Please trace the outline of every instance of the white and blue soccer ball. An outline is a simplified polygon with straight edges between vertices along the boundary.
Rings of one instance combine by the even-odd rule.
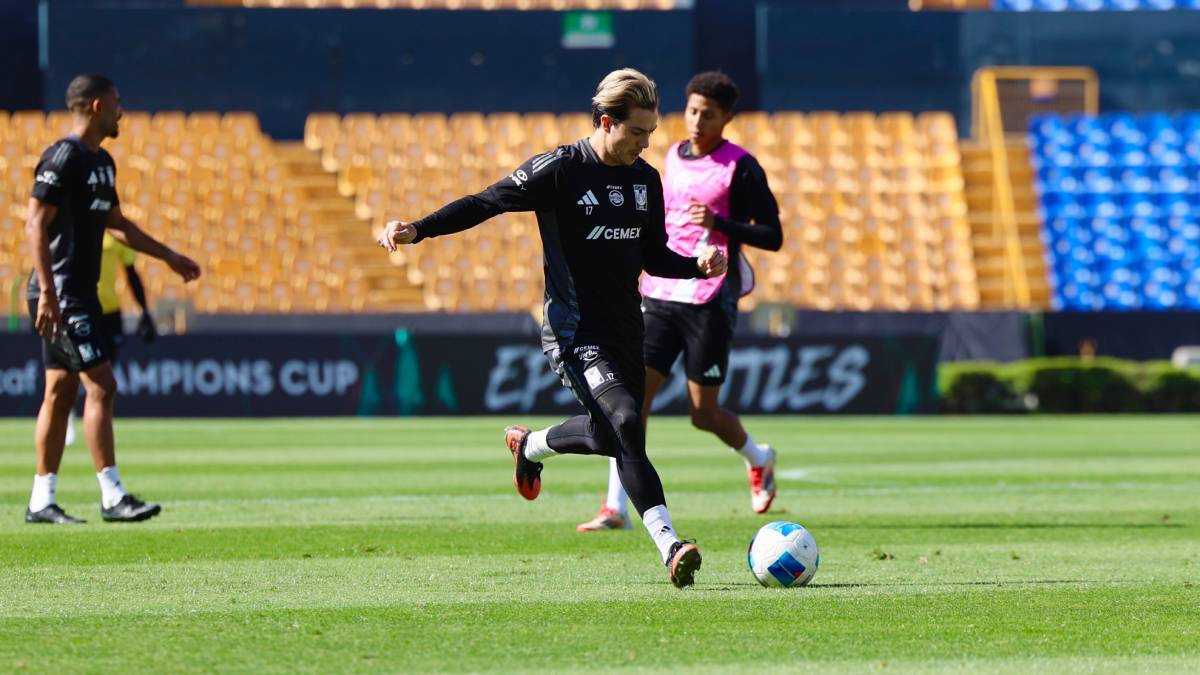
[[[799,587],[808,584],[817,571],[819,564],[819,551],[816,543],[810,532],[798,524],[786,521],[774,521],[760,528],[750,543],[748,551],[748,563],[751,571],[760,584],[766,587]]]

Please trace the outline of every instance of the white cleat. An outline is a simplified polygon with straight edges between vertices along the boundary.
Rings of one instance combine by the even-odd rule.
[[[751,467],[747,469],[748,479],[750,488],[752,509],[758,514],[767,513],[776,495],[775,469],[776,461],[776,450],[767,445],[769,459],[763,467]]]

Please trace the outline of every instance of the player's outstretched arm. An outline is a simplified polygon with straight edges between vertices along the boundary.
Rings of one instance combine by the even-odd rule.
[[[201,274],[201,268],[196,262],[166,246],[144,231],[134,223],[123,216],[119,204],[110,209],[107,227],[117,240],[133,249],[163,261],[186,282],[195,281]]]
[[[58,207],[30,197],[26,225],[26,236],[38,281],[40,292],[34,323],[36,331],[42,336],[48,339],[55,339],[61,334],[62,320],[53,276],[49,240],[49,229],[58,212]]]
[[[501,213],[534,211],[549,207],[552,203],[557,172],[560,168],[562,153],[555,151],[530,158],[512,173],[481,192],[454,201],[416,222],[390,220],[375,240],[388,252],[396,251],[396,246],[417,243],[426,238],[451,234],[474,227]]]

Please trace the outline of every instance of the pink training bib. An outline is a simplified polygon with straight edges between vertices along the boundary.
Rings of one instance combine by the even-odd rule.
[[[679,157],[680,143],[675,144],[668,150],[665,173],[663,179],[668,247],[684,256],[697,256],[706,245],[713,245],[728,256],[728,238],[723,233],[690,223],[688,216],[688,206],[693,203],[705,204],[717,217],[728,217],[730,212],[730,189],[737,161],[748,153],[745,149],[727,141],[704,157],[686,160]],[[715,296],[724,282],[725,275],[708,279],[670,279],[644,274],[641,283],[642,296],[663,300],[703,305]]]

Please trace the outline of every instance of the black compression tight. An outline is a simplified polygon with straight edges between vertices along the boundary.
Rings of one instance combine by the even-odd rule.
[[[548,429],[547,444],[556,452],[570,454],[588,454],[615,457],[621,482],[640,516],[648,508],[666,504],[661,480],[646,454],[644,428],[641,418],[641,405],[624,386],[616,386],[587,401],[590,415],[576,416]]]

